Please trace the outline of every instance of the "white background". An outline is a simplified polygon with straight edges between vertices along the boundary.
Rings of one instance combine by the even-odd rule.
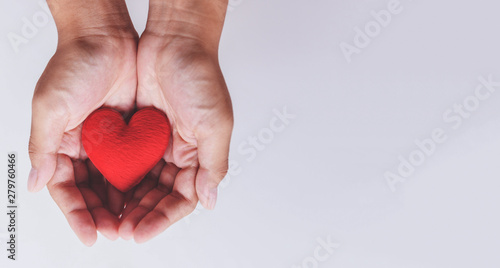
[[[500,88],[479,106],[457,129],[443,120],[443,113],[472,95],[482,76],[500,82],[499,2],[493,0],[459,1],[401,0],[402,11],[358,54],[348,63],[339,46],[343,42],[353,44],[356,26],[363,29],[373,18],[370,12],[387,9],[388,0],[343,1],[337,0],[232,0],[220,48],[221,64],[232,95],[236,121],[230,159],[239,165],[240,169],[225,179],[215,212],[200,209],[148,243],[139,245],[131,241],[109,241],[101,236],[93,247],[87,248],[80,243],[46,190],[33,195],[25,190],[30,167],[27,148],[30,128],[30,103],[36,81],[55,50],[57,35],[52,19],[15,52],[7,37],[9,33],[21,34],[23,19],[43,11],[36,1],[0,1],[0,164],[0,174],[6,174],[7,151],[19,152],[19,175],[18,262],[7,261],[5,238],[0,243],[0,267],[295,267],[374,267],[378,268],[467,267],[500,267],[500,181]],[[393,192],[383,176],[386,171],[397,173],[399,155],[405,158],[418,149],[413,140],[429,138],[435,128],[443,129],[448,138]],[[285,108],[296,117],[252,159],[237,149],[251,136],[258,136],[275,116],[273,109],[281,110]],[[129,8],[138,31],[143,31],[147,14],[147,1],[130,1]],[[0,175],[0,235],[6,231],[6,175]],[[321,260],[315,260],[315,250],[329,238],[339,245],[332,254],[320,250]]]

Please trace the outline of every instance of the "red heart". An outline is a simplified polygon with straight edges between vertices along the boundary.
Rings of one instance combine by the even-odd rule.
[[[109,108],[103,108],[93,112],[83,123],[82,136],[82,140],[83,146],[88,156],[92,162],[108,181],[119,190],[123,192],[127,192],[140,182],[143,178],[156,164],[163,156],[168,145],[171,131],[168,119],[164,113],[154,108],[147,108],[140,110],[134,114],[127,125],[119,112]]]

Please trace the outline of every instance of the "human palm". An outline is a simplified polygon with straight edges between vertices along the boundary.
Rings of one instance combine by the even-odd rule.
[[[120,235],[127,240],[133,238],[139,243],[150,239],[193,211],[199,199],[207,209],[214,209],[217,193],[217,185],[227,172],[227,159],[233,122],[232,106],[227,88],[219,66],[216,53],[207,52],[203,47],[182,38],[170,39],[144,33],[139,44],[137,64],[138,72],[138,89],[136,102],[138,107],[153,106],[167,113],[172,129],[172,140],[162,160],[135,189],[132,199],[128,202],[124,211],[120,227]]]
[[[119,216],[123,208],[124,196],[108,183],[88,159],[81,142],[81,126],[86,117],[94,110],[104,105],[115,108],[125,114],[133,110],[135,100],[137,80],[136,71],[136,53],[137,43],[134,39],[116,42],[107,38],[92,37],[61,44],[48,64],[37,85],[33,99],[33,119],[29,151],[33,166],[28,187],[31,191],[41,190],[46,184],[51,195],[66,217],[70,225],[82,242],[87,245],[92,245],[97,238],[96,229],[110,239],[118,238]]]

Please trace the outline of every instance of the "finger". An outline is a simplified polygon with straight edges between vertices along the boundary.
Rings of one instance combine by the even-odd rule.
[[[87,166],[85,162],[80,160],[76,160],[72,162],[74,171],[75,183],[77,186],[80,185],[84,185],[88,186],[89,182],[89,174]]]
[[[126,218],[137,206],[142,198],[150,191],[158,186],[158,181],[161,173],[165,164],[164,160],[160,160],[156,165],[146,176],[135,189],[130,199],[126,201],[126,206],[122,214],[122,219]]]
[[[118,239],[119,237],[118,231],[120,223],[119,224],[119,219],[108,210],[101,206],[99,206],[92,209],[92,215],[95,221],[97,230],[104,236],[110,240],[114,241]]]
[[[36,92],[33,98],[32,109],[32,119],[31,132],[29,144],[29,152],[32,168],[28,177],[28,190],[32,192],[40,191],[54,175],[56,169],[57,159],[57,153],[61,143],[68,121],[66,108],[60,105],[61,101],[42,93],[44,91],[37,88]]]
[[[103,204],[107,204],[108,202],[106,187],[106,183],[103,176],[91,161],[89,158],[86,162],[87,164],[89,175],[89,184],[90,188],[94,191],[101,200]]]
[[[119,237],[118,232],[119,224],[119,220],[117,216],[112,214],[110,211],[103,207],[103,205],[100,199],[94,191],[87,186],[78,188],[80,191],[86,203],[88,210],[90,211],[96,226],[97,230],[106,237],[111,240],[115,240]]]
[[[232,123],[225,127],[221,126],[216,132],[205,135],[199,138],[198,153],[200,167],[196,176],[196,191],[202,205],[209,210],[214,209],[217,198],[217,187],[227,173],[228,167],[228,158],[232,127]]]
[[[132,199],[134,194],[135,190],[132,190],[125,193],[124,198],[124,208],[120,216],[120,218],[122,218],[125,211],[125,210]]]
[[[138,224],[134,231],[134,240],[138,243],[142,243],[147,241],[162,232],[174,223],[191,213],[195,208],[198,201],[195,188],[195,181],[194,181],[197,170],[195,167],[183,169],[176,175],[173,191],[159,202],[152,211],[147,214]]]
[[[106,237],[111,240],[116,240],[118,237],[118,230],[119,222],[117,217],[112,215],[109,211],[104,208],[101,200],[98,196],[89,186],[88,181],[89,173],[87,169],[87,165],[80,161],[76,161],[74,165],[75,177],[75,181],[85,201],[87,208],[90,212],[93,218],[97,230]]]
[[[120,219],[122,223],[134,209],[139,205],[140,201],[140,199],[133,197],[127,202],[127,203],[121,215],[121,217]],[[152,189],[155,187],[151,188]]]
[[[179,170],[174,164],[168,163],[163,166],[160,174],[159,175],[156,169],[155,172],[149,174],[149,180],[154,181],[154,187],[147,192],[143,192],[144,188],[143,188],[136,192],[134,197],[129,206],[125,210],[120,227],[120,236],[125,239],[128,240],[132,239],[134,230],[138,223],[167,195],[171,192],[176,175]],[[155,178],[157,179],[150,179]]]
[[[128,240],[133,237],[133,231],[142,218],[148,213],[167,195],[171,193],[174,183],[175,177],[180,169],[173,164],[169,163],[164,166],[158,180],[161,182],[157,184],[157,188],[152,189],[143,196],[140,196],[141,192],[139,192],[132,201],[129,207],[126,208],[127,212],[124,212],[124,216],[120,228],[120,234],[123,238]]]
[[[167,163],[165,168],[163,169],[161,174],[160,175],[158,183],[158,188],[162,191],[168,193],[172,192],[174,185],[176,176],[180,170],[179,168],[172,163]]]
[[[132,239],[135,228],[140,221],[151,211],[152,211],[157,204],[168,194],[161,191],[157,188],[154,188],[145,195],[144,197],[130,213],[126,217],[122,219],[119,229],[119,234],[123,239],[128,240]]]
[[[118,216],[122,213],[124,206],[125,199],[124,194],[116,188],[110,183],[107,183],[107,193],[109,210],[114,214]]]
[[[96,226],[81,193],[75,183],[74,171],[71,160],[66,155],[58,155],[57,159],[56,168],[54,175],[47,185],[50,194],[65,216],[70,226],[81,241],[88,246],[92,246],[97,239]]]

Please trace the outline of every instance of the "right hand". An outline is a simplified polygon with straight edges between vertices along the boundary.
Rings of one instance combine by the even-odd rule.
[[[88,159],[81,142],[81,126],[86,117],[96,109],[104,105],[125,113],[130,112],[134,109],[137,83],[136,67],[137,35],[134,30],[130,37],[124,37],[97,35],[60,40],[57,51],[48,64],[37,84],[33,98],[31,135],[29,145],[29,151],[32,167],[28,181],[28,189],[33,192],[40,191],[46,185],[52,197],[64,214],[75,233],[84,244],[90,246],[97,240],[97,230],[111,240],[118,239],[119,216],[123,208],[124,195],[108,183]]]

